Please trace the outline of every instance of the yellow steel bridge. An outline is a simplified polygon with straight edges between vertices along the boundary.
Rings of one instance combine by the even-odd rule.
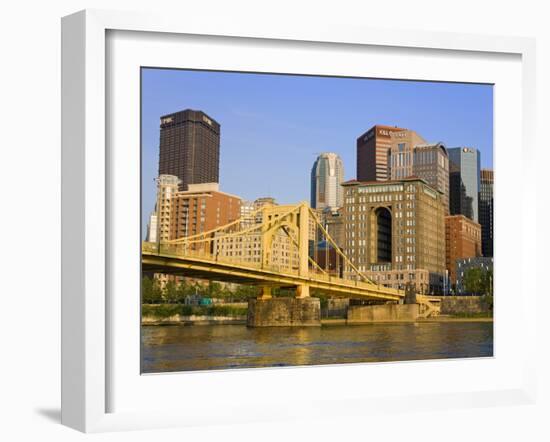
[[[220,281],[259,285],[262,289],[261,299],[271,298],[272,287],[294,287],[298,298],[309,297],[311,289],[333,296],[384,302],[396,302],[404,300],[404,291],[383,286],[374,282],[365,276],[343,252],[320,222],[316,214],[306,202],[297,205],[277,206],[273,205],[265,206],[250,214],[223,226],[198,234],[158,243],[144,242],[142,246],[142,269],[146,271]],[[430,316],[439,314],[440,297],[416,294],[415,298],[421,309],[421,316]],[[333,248],[336,265],[331,270],[326,248],[323,261],[316,246],[323,242]],[[341,268],[345,268],[346,279],[342,277]]]
[[[272,287],[296,287],[296,297],[308,297],[311,289],[334,296],[381,301],[398,301],[404,298],[404,291],[386,287],[370,280],[352,263],[330,236],[308,204],[304,202],[293,206],[265,206],[247,216],[212,230],[160,243],[142,243],[142,267],[144,271],[172,274],[221,281],[252,284],[262,287],[262,298],[270,298]],[[322,264],[323,259],[316,259],[318,252],[316,246],[321,238],[333,248],[337,262],[345,266],[348,278],[344,279],[339,272],[329,271],[325,254],[325,269]],[[315,245],[312,250],[311,243]]]

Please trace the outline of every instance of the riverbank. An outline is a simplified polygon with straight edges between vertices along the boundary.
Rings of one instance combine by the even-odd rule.
[[[217,325],[246,325],[246,316],[231,317],[223,316],[181,316],[177,315],[165,318],[147,317],[142,317],[142,326],[182,325],[184,326]],[[345,319],[321,319],[321,326],[352,325],[379,324],[404,323],[427,323],[450,322],[465,323],[488,322],[493,322],[493,317],[461,317],[440,316],[432,318],[420,318],[415,321],[380,321],[365,323],[355,323],[351,324]]]
[[[493,322],[493,317],[460,317],[440,316],[430,318],[419,318],[414,321],[410,320],[377,321],[363,322],[356,322],[350,323],[345,319],[321,319],[321,325],[325,325],[329,326],[336,325],[357,325],[380,324],[396,324],[427,323],[450,322],[464,323],[475,322]]]
[[[180,325],[186,326],[205,325],[246,325],[246,316],[231,317],[217,316],[182,316],[177,315],[165,318],[142,317],[141,325],[146,326]]]
[[[203,306],[192,306],[180,304],[142,304],[142,325],[147,326],[170,325],[245,325],[247,321],[247,303],[234,303]],[[450,315],[441,315],[429,318],[418,318],[414,320],[405,319],[401,320],[375,321],[356,321],[350,322],[345,318],[321,318],[321,325],[358,325],[382,323],[399,323],[454,322],[493,322],[493,316],[487,313],[459,313]]]

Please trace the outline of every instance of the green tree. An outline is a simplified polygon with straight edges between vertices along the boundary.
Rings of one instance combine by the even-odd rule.
[[[163,297],[165,302],[171,304],[177,303],[178,299],[178,296],[177,285],[174,280],[169,280],[166,284],[163,291]]]
[[[157,280],[144,276],[142,279],[142,303],[147,304],[157,304],[163,302],[162,295],[162,291],[160,286]]]
[[[176,302],[181,304],[185,302],[186,295],[187,296],[191,294],[192,288],[186,281],[187,280],[183,280],[177,285],[176,290]]]
[[[220,283],[213,281],[209,281],[209,284],[208,284],[206,293],[208,298],[215,298],[220,297],[220,296],[222,292],[222,288]]]
[[[464,286],[467,293],[481,296],[482,295],[487,295],[492,296],[492,285],[493,276],[492,271],[486,271],[480,268],[473,268],[466,270],[464,277]]]
[[[259,287],[247,285],[238,285],[234,292],[232,296],[235,301],[246,301],[252,297],[257,297],[259,294]]]

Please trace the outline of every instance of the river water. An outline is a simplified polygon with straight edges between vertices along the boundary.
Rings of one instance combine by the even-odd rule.
[[[493,355],[493,322],[428,322],[424,323],[373,324],[348,326],[342,325],[331,325],[319,327],[295,327],[249,328],[243,325],[149,326],[142,327],[142,373],[181,371],[328,364],[473,357],[487,357]]]

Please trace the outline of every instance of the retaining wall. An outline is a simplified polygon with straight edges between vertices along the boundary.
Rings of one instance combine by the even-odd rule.
[[[418,318],[419,312],[419,308],[418,304],[386,304],[384,305],[360,306],[349,306],[348,309],[347,324],[357,323],[384,322],[413,322]]]

